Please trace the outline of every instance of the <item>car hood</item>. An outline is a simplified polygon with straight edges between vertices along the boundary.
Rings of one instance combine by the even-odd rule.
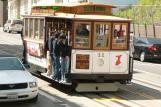
[[[34,77],[28,72],[27,71],[15,70],[3,70],[5,71],[0,71],[0,84],[9,84],[20,83],[31,82],[36,81]]]

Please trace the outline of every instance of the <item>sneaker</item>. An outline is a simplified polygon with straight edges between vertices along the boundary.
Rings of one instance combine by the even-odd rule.
[[[63,83],[66,83],[66,80],[63,80]]]
[[[56,82],[60,82],[56,79],[55,80]]]
[[[60,80],[59,83],[63,83],[63,80]]]
[[[52,75],[50,75],[49,78],[53,79]]]

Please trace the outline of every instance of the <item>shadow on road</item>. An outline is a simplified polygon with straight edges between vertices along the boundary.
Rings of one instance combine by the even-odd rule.
[[[101,95],[105,94],[114,96],[128,100],[161,100],[161,92],[159,90],[145,86],[140,84],[132,83],[132,85],[119,85],[119,89],[120,88],[118,92],[90,92],[78,93],[73,90],[70,89],[73,87],[69,86],[61,85],[57,83],[57,84],[52,82],[52,84],[50,84],[50,86],[58,90],[71,96],[83,97],[82,96],[82,95],[86,97],[86,94],[91,95],[91,96],[96,95],[100,97],[100,95],[102,99],[103,97],[103,96]],[[92,97],[89,99],[97,99],[97,97]],[[154,86],[156,87],[161,89],[161,86]],[[108,97],[104,97],[105,98],[109,99]],[[151,85],[153,84],[148,84],[150,85]],[[145,83],[147,84],[149,83]]]
[[[145,61],[147,63],[161,64],[161,59],[158,59],[158,60],[154,59],[153,60],[147,60]],[[138,59],[135,59],[135,61],[139,61],[140,63],[141,61],[139,61]],[[142,62],[142,63],[144,63]]]

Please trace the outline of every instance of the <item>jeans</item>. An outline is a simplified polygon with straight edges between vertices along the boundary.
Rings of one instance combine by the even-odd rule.
[[[66,81],[65,75],[68,71],[69,67],[69,57],[62,57],[60,58],[61,66],[61,79],[62,81]]]
[[[60,57],[59,56],[57,57],[58,56],[54,57],[54,62],[53,60],[54,64],[53,62],[54,68],[54,72],[55,70],[53,77],[53,79],[55,79],[59,80],[60,78],[60,59],[59,61]]]

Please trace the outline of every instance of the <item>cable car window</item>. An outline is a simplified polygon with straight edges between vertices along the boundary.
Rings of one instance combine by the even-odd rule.
[[[112,49],[127,49],[127,40],[128,28],[128,24],[124,23],[114,23],[113,25],[113,29],[112,44]]]
[[[29,29],[30,30],[29,37],[32,38],[33,36],[33,19],[30,19],[29,22],[29,26],[30,24]]]
[[[74,28],[75,28],[74,33],[75,37],[74,35],[74,48],[90,48],[91,39],[90,41],[91,35],[91,23],[87,22],[76,22]]]
[[[27,38],[28,34],[28,18],[27,18],[23,20],[25,21],[25,35]]]
[[[55,30],[59,30],[58,27],[59,27],[59,23],[58,19],[54,19],[52,27],[53,32]]]
[[[37,39],[38,39],[39,35],[38,24],[38,19],[35,19],[34,22],[34,38]]]
[[[97,22],[96,24],[95,22],[94,31],[94,49],[109,49],[109,44],[110,46],[109,42],[110,36],[111,27],[110,23],[101,23]]]
[[[40,34],[40,35],[39,39],[43,39],[44,37],[44,19],[40,19],[40,32],[39,30]]]
[[[64,32],[65,28],[65,20],[61,19],[63,20],[59,20],[59,30],[63,30]]]

